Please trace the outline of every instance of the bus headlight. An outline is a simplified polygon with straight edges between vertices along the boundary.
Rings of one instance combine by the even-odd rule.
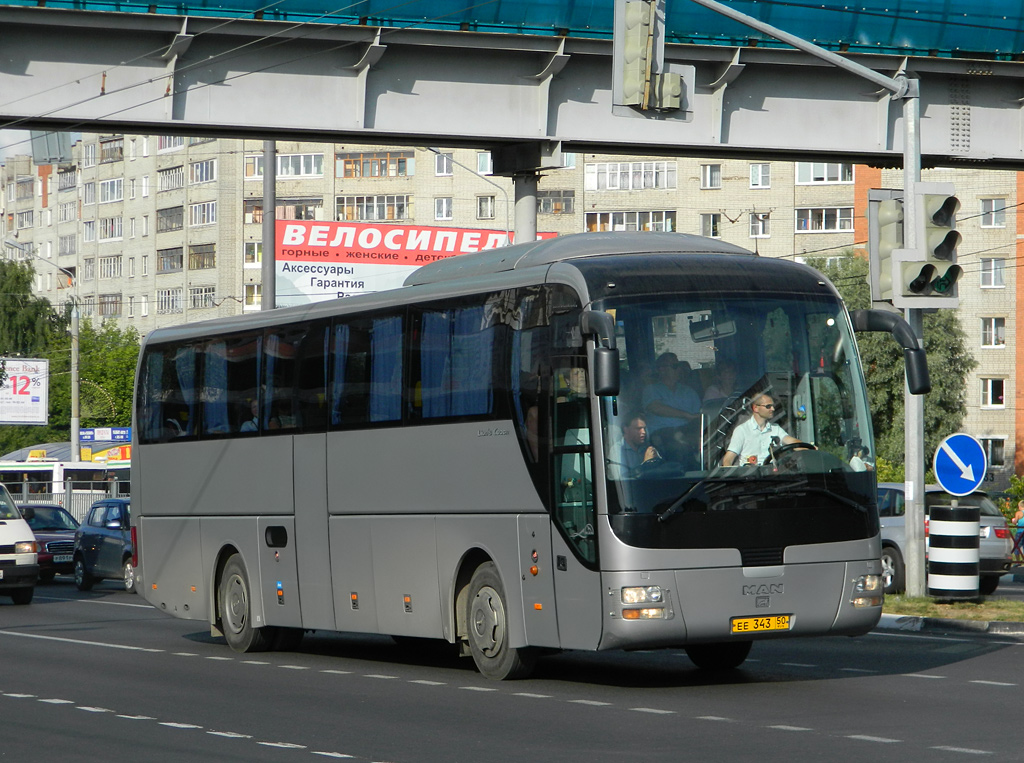
[[[646,587],[625,587],[621,589],[621,602],[624,604],[659,603],[663,601],[663,592],[660,586],[648,586]]]
[[[664,608],[660,607],[650,607],[652,608],[628,609],[622,609],[622,615],[623,619],[665,619],[666,617]]]
[[[880,575],[869,574],[858,577],[854,582],[854,596],[851,600],[852,605],[856,608],[873,607],[881,606],[883,599],[882,580]]]

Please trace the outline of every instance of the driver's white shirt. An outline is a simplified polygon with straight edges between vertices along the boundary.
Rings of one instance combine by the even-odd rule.
[[[780,425],[766,422],[763,428],[758,428],[755,420],[752,416],[737,426],[733,432],[727,450],[739,454],[736,463],[741,465],[746,463],[751,456],[756,457],[756,463],[761,464],[768,457],[773,438],[777,438],[781,445],[789,435]]]

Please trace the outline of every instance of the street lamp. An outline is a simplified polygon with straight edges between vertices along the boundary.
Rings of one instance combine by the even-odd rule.
[[[505,228],[506,236],[506,244],[510,244],[511,230],[510,231],[509,201],[507,192],[504,187],[499,184],[480,174],[471,168],[457,161],[451,155],[447,159],[453,164],[472,173],[484,181],[499,189],[503,194],[505,201],[505,210],[506,224]],[[442,155],[442,153],[437,147],[428,147],[425,149],[437,155]]]
[[[69,277],[69,282],[74,288],[72,304],[70,332],[71,336],[71,401],[70,436],[73,461],[81,460],[80,440],[79,357],[79,324],[80,316],[77,297],[77,280],[71,272],[40,256],[33,251],[30,246],[8,238],[4,240],[4,245],[18,250],[24,254],[40,260],[54,267]]]

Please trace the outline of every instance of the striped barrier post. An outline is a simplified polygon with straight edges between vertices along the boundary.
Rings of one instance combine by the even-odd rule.
[[[977,599],[979,595],[979,548],[980,506],[960,507],[954,499],[951,506],[934,506],[930,508],[927,576],[929,596],[952,599]]]

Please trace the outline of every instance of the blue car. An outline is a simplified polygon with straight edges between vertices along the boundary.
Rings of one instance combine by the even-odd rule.
[[[133,551],[130,522],[130,500],[125,498],[107,498],[94,503],[76,533],[73,554],[73,566],[75,581],[79,590],[89,591],[98,580],[109,579],[122,580],[126,591],[134,593],[136,586],[135,568],[132,562]]]

